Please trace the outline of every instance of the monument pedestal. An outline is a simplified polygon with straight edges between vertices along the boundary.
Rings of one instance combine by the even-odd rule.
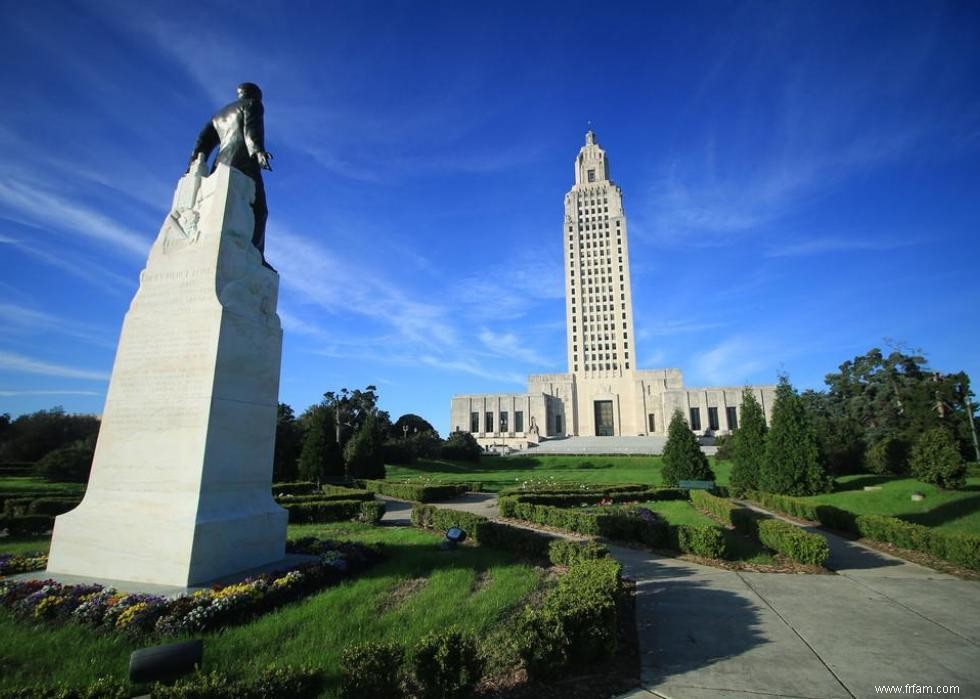
[[[262,265],[260,253],[252,245],[254,183],[244,174],[221,164],[209,178],[199,169],[181,178],[170,212],[153,246],[122,328],[87,491],[79,507],[56,518],[47,572],[184,587],[193,586],[277,561],[285,556],[287,513],[274,502],[271,492],[282,334],[277,312],[278,274]]]

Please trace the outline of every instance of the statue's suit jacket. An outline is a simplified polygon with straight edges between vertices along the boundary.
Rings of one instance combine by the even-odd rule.
[[[214,164],[223,163],[239,170],[256,180],[261,179],[260,168],[254,156],[256,152],[264,152],[264,109],[260,100],[249,98],[243,98],[229,104],[216,113],[200,133],[194,148],[194,155],[200,153],[207,157],[216,146],[221,146]]]

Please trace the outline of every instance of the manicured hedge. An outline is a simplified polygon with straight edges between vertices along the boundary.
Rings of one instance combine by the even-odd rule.
[[[313,494],[318,491],[317,484],[313,482],[305,481],[291,482],[273,483],[271,487],[273,495],[304,495]]]
[[[827,540],[818,534],[809,533],[790,523],[776,519],[763,519],[758,522],[758,537],[761,543],[767,547],[783,554],[801,563],[812,565],[822,566],[831,554]]]
[[[635,492],[633,493],[645,492],[651,490],[651,486],[644,484],[582,484],[578,485],[565,485],[518,487],[511,487],[500,490],[499,496],[528,495],[567,495],[571,494],[608,495]]]
[[[518,653],[530,678],[545,679],[562,674],[570,668],[593,662],[615,654],[619,599],[621,595],[621,565],[612,558],[583,561],[572,565],[553,591],[548,594],[540,608],[526,607],[517,619],[514,637]]]
[[[50,515],[28,515],[9,517],[5,515],[0,517],[0,530],[6,529],[10,536],[28,536],[40,534],[44,534],[52,530],[54,526],[54,516]]]
[[[444,532],[453,527],[458,527],[464,530],[474,542],[493,548],[505,550],[530,557],[544,559],[548,557],[548,547],[552,537],[541,533],[497,522],[493,522],[484,517],[471,513],[436,507],[419,503],[413,506],[411,520],[414,525],[423,528]]]
[[[379,521],[384,512],[384,504],[373,501],[368,502],[359,500],[340,500],[336,501],[306,502],[294,504],[282,503],[283,507],[289,512],[289,523],[318,523],[340,521],[357,519],[375,523]]]
[[[580,492],[560,493],[538,493],[534,492],[511,495],[523,503],[550,505],[558,507],[570,507],[584,505],[597,504],[601,502],[614,503],[667,500],[688,500],[688,491],[670,488],[650,489],[644,490],[635,490],[605,493]]]
[[[672,549],[712,558],[722,558],[727,554],[724,542],[724,530],[714,525],[688,526],[669,526],[657,517],[643,517],[627,510],[608,508],[601,512],[575,509],[568,509],[522,502],[526,496],[499,498],[498,506],[502,516],[525,520],[583,534],[601,536],[617,540],[642,543],[653,548]]]
[[[587,560],[595,560],[609,557],[609,551],[607,547],[597,542],[589,540],[583,541],[556,539],[550,542],[548,553],[550,561],[554,564],[568,566]]]
[[[346,499],[362,499],[362,495],[369,494],[372,498],[374,494],[362,488],[357,488],[334,485],[322,485],[321,492],[326,495],[335,496],[341,496],[345,495],[350,496]]]
[[[419,484],[379,480],[364,480],[364,486],[367,490],[392,497],[425,503],[434,502],[439,502],[455,498],[468,492],[469,486],[465,484]]]
[[[697,508],[707,512],[722,521],[733,526],[738,531],[749,536],[757,537],[757,523],[761,515],[745,507],[736,504],[725,498],[716,496],[702,490],[691,491],[691,502]]]
[[[766,508],[799,518],[818,522],[826,527],[911,550],[921,551],[952,563],[980,571],[980,536],[956,532],[950,532],[907,522],[898,518],[879,515],[859,515],[833,506],[816,504],[797,498],[754,491],[750,491],[745,497]]]
[[[294,495],[276,496],[275,501],[281,504],[297,504],[311,502],[350,501],[354,500],[363,501],[373,501],[376,495],[370,491],[349,489],[349,493],[318,493],[306,495]]]
[[[69,511],[78,505],[82,501],[82,496],[67,496],[53,495],[49,493],[32,494],[16,496],[7,495],[3,500],[2,513],[8,516],[20,516],[32,514],[44,514],[57,515]]]

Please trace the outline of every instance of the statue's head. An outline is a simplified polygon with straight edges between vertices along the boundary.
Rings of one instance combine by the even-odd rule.
[[[260,88],[256,84],[249,82],[244,82],[237,87],[237,91],[239,99],[262,99],[262,93]]]

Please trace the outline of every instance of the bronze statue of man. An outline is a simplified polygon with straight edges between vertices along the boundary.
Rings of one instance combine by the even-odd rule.
[[[264,237],[268,212],[261,169],[272,170],[269,162],[273,156],[264,149],[264,112],[261,90],[255,83],[245,82],[237,87],[238,99],[224,107],[215,114],[200,132],[190,159],[191,167],[201,154],[206,161],[214,148],[218,146],[219,150],[211,170],[212,174],[219,162],[237,169],[253,179],[255,186],[255,200],[252,206],[254,214],[254,228],[252,242],[262,255],[264,265]]]

